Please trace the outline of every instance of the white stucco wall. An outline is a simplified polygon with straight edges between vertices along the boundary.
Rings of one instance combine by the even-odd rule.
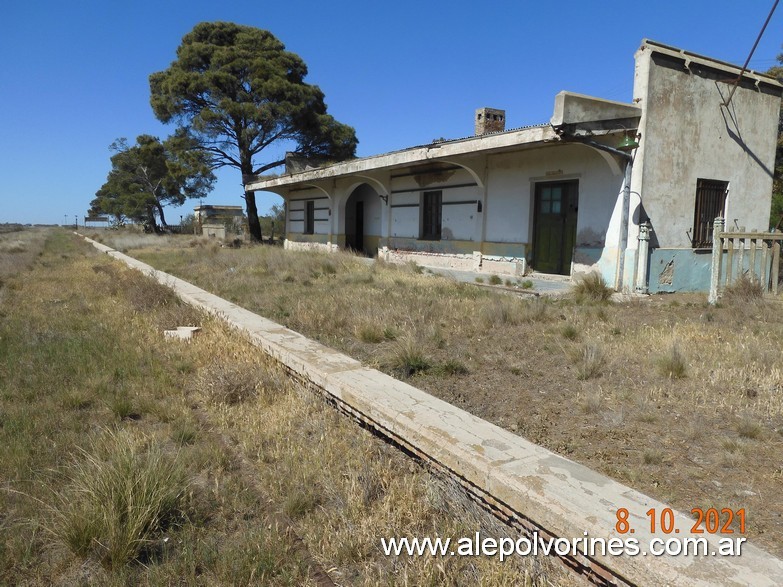
[[[603,247],[606,241],[606,233],[622,182],[622,177],[615,174],[603,158],[594,149],[581,145],[559,145],[550,147],[489,157],[487,189],[488,193],[486,209],[486,240],[494,242],[514,242],[531,243],[533,236],[533,211],[535,185],[540,182],[577,180],[579,184],[579,201],[576,246]]]
[[[422,194],[427,191],[442,191],[442,205],[441,228],[443,241],[454,240],[474,241],[480,237],[480,216],[477,211],[477,203],[481,198],[482,190],[477,186],[474,178],[464,169],[457,168],[437,172],[412,175],[406,174],[391,178],[391,196],[390,200],[391,212],[390,236],[400,238],[419,238],[420,231]]]
[[[392,237],[405,238],[419,238],[419,216],[420,194],[415,192],[410,193],[392,194],[389,202],[390,206],[391,222],[390,234]]]
[[[736,79],[738,71],[702,60],[687,61],[687,55],[679,57],[643,44],[637,54],[634,91],[635,100],[644,110],[640,126],[641,141],[633,171],[632,192],[639,194],[653,226],[655,246],[691,248],[687,232],[693,228],[697,178],[730,182],[727,202],[727,224],[743,226],[750,230],[767,230],[768,224],[778,116],[781,100],[767,87],[738,87],[728,108],[722,105],[730,90],[729,80]],[[632,223],[629,243],[633,243],[636,233]]]
[[[293,193],[287,200],[286,228],[286,232],[295,233],[303,233],[304,229],[304,222],[305,202],[309,200],[314,200],[314,234],[326,235],[330,233],[330,228],[331,218],[329,214],[330,200],[320,191],[316,189],[310,190],[299,190]]]

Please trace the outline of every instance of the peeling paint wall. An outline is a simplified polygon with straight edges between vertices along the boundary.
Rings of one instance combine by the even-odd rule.
[[[703,292],[708,290],[710,281],[711,251],[707,250],[679,249],[655,249],[651,255],[649,269],[649,293],[680,292]]]

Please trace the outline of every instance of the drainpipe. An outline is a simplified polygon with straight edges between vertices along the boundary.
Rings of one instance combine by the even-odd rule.
[[[616,266],[616,275],[614,289],[619,292],[623,290],[623,284],[625,268],[625,261],[628,238],[628,230],[630,210],[630,190],[632,166],[632,158],[627,154],[627,158],[624,177],[623,196],[621,216],[620,239],[618,246],[618,256]]]

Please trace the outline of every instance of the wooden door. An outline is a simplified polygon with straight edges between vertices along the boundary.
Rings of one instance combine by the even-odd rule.
[[[535,189],[534,240],[532,265],[538,271],[546,273],[569,274],[576,237],[578,202],[578,181],[537,183]]]

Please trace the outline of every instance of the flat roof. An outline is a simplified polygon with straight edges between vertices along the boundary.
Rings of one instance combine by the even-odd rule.
[[[382,169],[389,169],[405,167],[426,161],[436,162],[445,161],[452,157],[508,150],[519,146],[558,141],[558,136],[549,124],[519,128],[506,131],[450,140],[438,141],[428,144],[382,154],[349,160],[318,168],[275,176],[261,176],[245,185],[247,191],[254,191],[286,186]]]
[[[392,152],[344,161],[310,169],[276,175],[259,176],[245,184],[246,191],[271,190],[352,175],[407,167],[425,162],[447,162],[450,158],[501,152],[548,143],[560,143],[559,136],[550,123],[516,128],[499,132],[448,140],[441,140]],[[684,60],[731,73],[740,76],[741,67],[647,39],[643,39],[639,52],[647,48],[652,51],[678,57]],[[560,92],[570,97],[593,101],[603,109],[633,108],[634,105],[610,101],[568,92]],[[741,75],[776,88],[783,88],[782,84],[771,76],[746,69]],[[616,118],[615,114],[606,119]],[[597,120],[605,119],[599,115]]]

